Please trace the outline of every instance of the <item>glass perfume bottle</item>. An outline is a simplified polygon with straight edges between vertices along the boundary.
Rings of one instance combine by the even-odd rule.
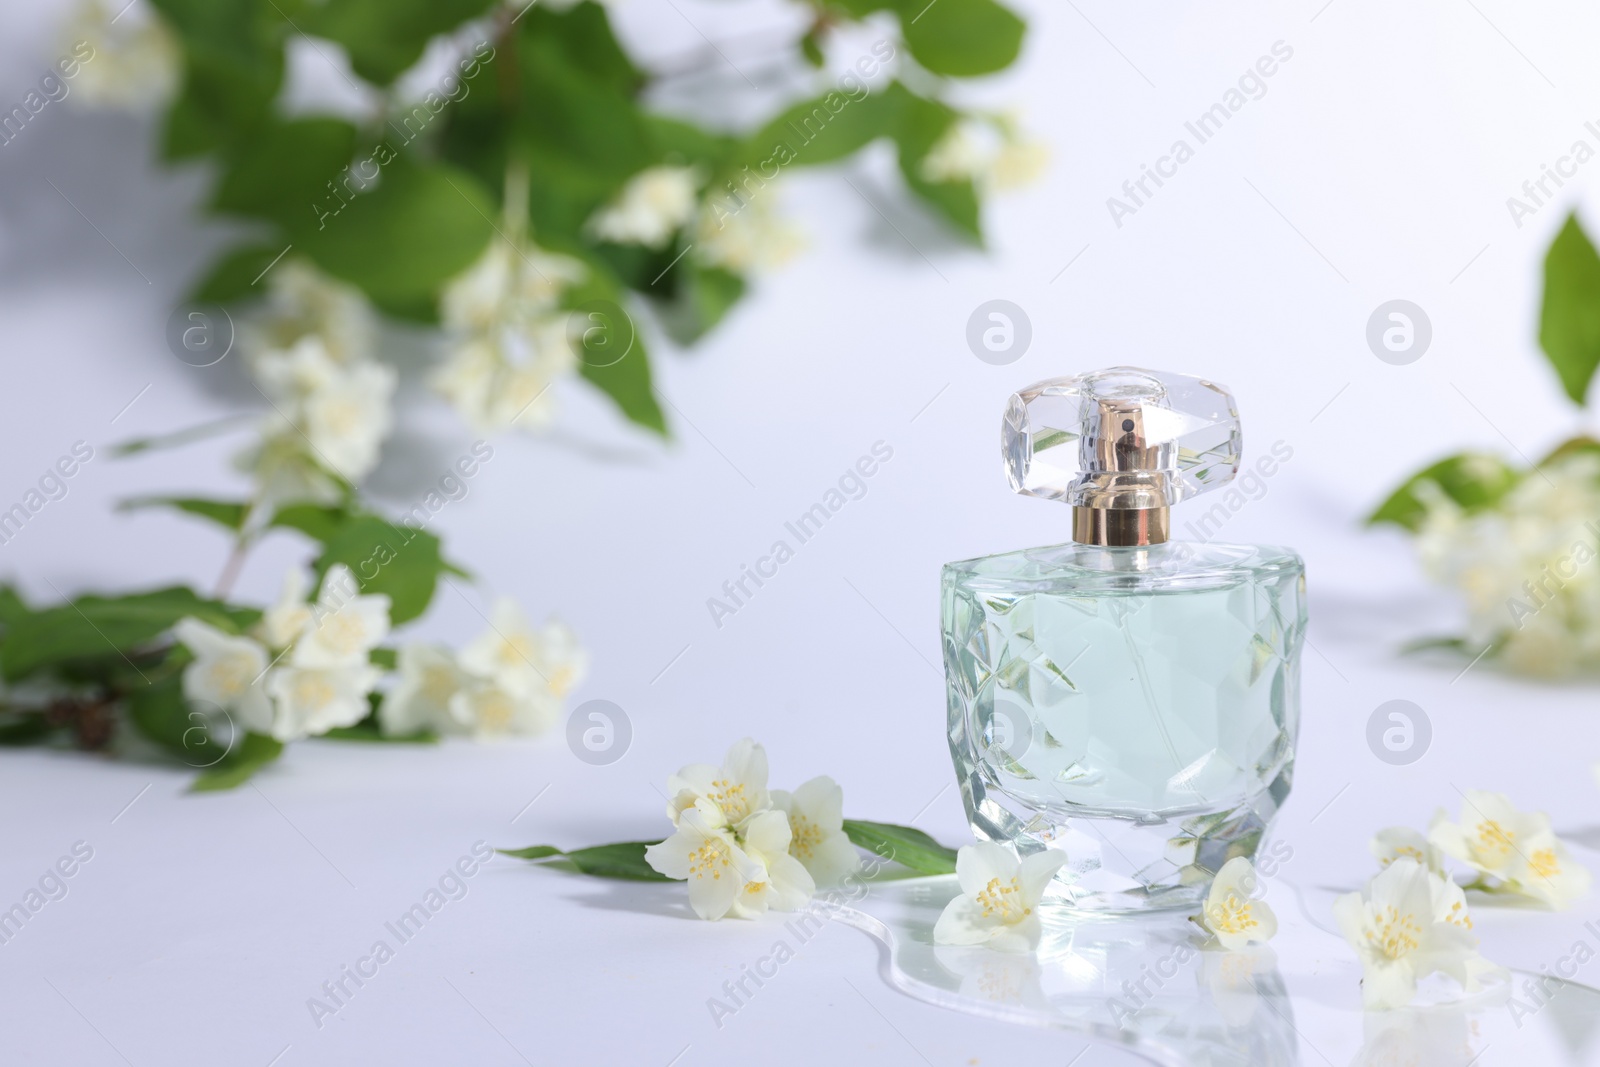
[[[1005,469],[1014,491],[1072,505],[1072,542],[951,563],[943,567],[941,602],[950,748],[974,834],[1014,846],[1022,855],[1054,847],[1068,856],[1047,901],[1075,910],[1110,911],[1198,907],[1214,874],[1234,855],[1254,856],[1291,783],[1299,707],[1299,663],[1306,617],[1303,562],[1289,548],[1169,542],[1170,506],[1229,484],[1238,470],[1242,434],[1233,398],[1224,387],[1202,379],[1125,366],[1036,384],[1010,397],[1001,429]]]

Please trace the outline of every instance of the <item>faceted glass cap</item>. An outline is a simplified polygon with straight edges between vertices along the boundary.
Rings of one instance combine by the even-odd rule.
[[[1021,494],[1097,508],[1148,508],[1169,506],[1230,483],[1237,472],[1241,450],[1241,427],[1233,396],[1223,385],[1195,377],[1130,367],[1117,367],[1072,377],[1048,379],[1015,393],[1008,401],[1002,428],[1003,455],[1010,486]]]

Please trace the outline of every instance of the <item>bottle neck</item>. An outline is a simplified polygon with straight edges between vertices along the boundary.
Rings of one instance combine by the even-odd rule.
[[[1073,510],[1073,541],[1082,544],[1107,547],[1133,547],[1159,545],[1169,540],[1170,509],[1166,507],[1113,509],[1075,506]]]

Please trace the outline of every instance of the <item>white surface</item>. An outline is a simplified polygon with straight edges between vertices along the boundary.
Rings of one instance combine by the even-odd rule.
[[[1313,619],[1296,790],[1279,825],[1301,881],[1345,885],[1363,876],[1370,832],[1460,806],[1456,787],[1498,789],[1597,841],[1595,689],[1529,684],[1396,658],[1397,642],[1448,623],[1449,607],[1421,585],[1402,539],[1359,529],[1358,520],[1404,473],[1467,443],[1536,455],[1574,428],[1570,410],[1536,356],[1537,269],[1547,240],[1600,162],[1519,230],[1503,203],[1600,115],[1599,14],[1575,4],[1381,4],[1377,0],[1131,7],[1036,4],[1025,62],[969,98],[1016,105],[1056,152],[1046,180],[989,208],[990,252],[960,249],[906,204],[881,154],[845,170],[922,255],[832,172],[797,176],[786,203],[813,235],[810,252],[768,283],[701,350],[656,361],[677,439],[665,449],[628,430],[576,386],[565,390],[564,444],[510,439],[437,528],[484,585],[574,624],[595,661],[578,697],[616,700],[633,718],[634,748],[613,767],[582,765],[557,737],[507,747],[382,750],[324,743],[297,744],[257,785],[226,796],[184,796],[187,774],[69,754],[0,753],[0,904],[16,900],[78,839],[95,857],[0,955],[0,1062],[65,1064],[602,1063],[1067,1063],[1081,1050],[1071,1039],[945,1013],[894,993],[874,978],[874,947],[854,930],[829,929],[719,1031],[705,1001],[773,943],[780,922],[688,922],[681,889],[608,884],[498,860],[319,1031],[305,1004],[474,843],[581,845],[659,835],[664,776],[751,733],[768,744],[778,787],[828,772],[844,785],[851,814],[917,824],[953,842],[965,831],[945,748],[936,591],[941,562],[1065,537],[1065,511],[1008,494],[995,459],[999,408],[1008,391],[1037,378],[1126,360],[1211,375],[1238,392],[1251,459],[1280,438],[1296,455],[1222,536],[1294,544],[1309,561]],[[0,501],[9,504],[78,438],[102,452],[0,555],[0,570],[31,594],[214,580],[225,546],[201,523],[111,513],[116,500],[154,490],[235,492],[223,450],[203,447],[114,463],[103,446],[252,407],[236,380],[183,368],[164,349],[166,312],[227,233],[192,221],[200,176],[150,163],[146,124],[52,105],[0,159],[0,315],[9,401],[0,448]],[[895,458],[747,607],[716,629],[704,604],[879,439]],[[1281,38],[1296,50],[1268,87],[1119,230],[1104,203]],[[1535,971],[1569,949],[1600,910],[1593,898],[1570,913],[1487,912],[1478,921],[1490,957]],[[449,414],[424,403],[376,479],[390,505],[413,500],[471,440]],[[18,99],[54,54],[49,6],[10,4],[0,16],[0,99]],[[1433,318],[1433,350],[1408,368],[1379,363],[1362,338],[1371,309],[1396,296],[1418,301]],[[1412,767],[1386,767],[1365,748],[1366,716],[1396,696],[1419,702],[1434,722],[1433,748]],[[966,316],[994,296],[1019,302],[1032,317],[1033,348],[1012,367],[985,366],[964,345]],[[628,33],[662,55],[703,45],[669,4],[632,0],[618,14]],[[304,547],[285,537],[251,558],[239,594],[264,600]],[[460,643],[482,626],[475,607],[446,589],[418,633]],[[765,9],[679,4],[713,38]],[[1131,1062],[1099,1048],[1078,1064]]]

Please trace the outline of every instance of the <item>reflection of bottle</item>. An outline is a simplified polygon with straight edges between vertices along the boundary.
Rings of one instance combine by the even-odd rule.
[[[1169,506],[1231,482],[1239,464],[1241,427],[1228,390],[1202,379],[1121,367],[1037,384],[1011,397],[1003,424],[1004,462],[1014,490],[1073,505],[1073,542],[948,564],[943,570],[941,599],[951,748],[972,827],[980,838],[1012,843],[1024,854],[1055,846],[1068,852],[1057,898],[1084,910],[1122,910],[1197,906],[1210,879],[1229,857],[1253,854],[1289,789],[1298,721],[1299,658],[1305,621],[1303,563],[1287,548],[1168,542]]]

